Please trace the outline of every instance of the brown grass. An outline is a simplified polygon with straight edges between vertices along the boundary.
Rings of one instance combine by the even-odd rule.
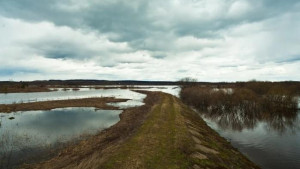
[[[107,109],[111,110],[118,109],[118,108],[106,104],[106,103],[123,102],[129,100],[127,99],[118,99],[109,97],[107,98],[88,98],[80,99],[60,100],[47,101],[37,102],[28,103],[8,104],[0,104],[0,112],[8,113],[13,112],[20,111],[41,110],[50,110],[55,108],[76,107],[93,107],[101,109]]]
[[[242,111],[246,113],[257,112],[268,113],[273,114],[277,112],[297,112],[297,101],[295,98],[295,92],[293,92],[293,88],[291,89],[287,88],[284,86],[275,85],[268,88],[261,84],[262,87],[233,87],[233,93],[227,93],[222,90],[217,91],[210,87],[193,86],[189,87],[184,87],[181,91],[180,96],[183,101],[187,104],[193,106],[199,110],[210,111],[220,113],[225,113],[229,112]]]

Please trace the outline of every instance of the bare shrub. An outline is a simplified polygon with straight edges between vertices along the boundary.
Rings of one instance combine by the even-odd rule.
[[[186,86],[182,88],[180,95],[181,99],[187,104],[194,107],[199,110],[203,111],[210,117],[216,119],[221,126],[225,126],[225,124],[232,124],[231,128],[239,129],[243,126],[254,127],[258,119],[259,120],[267,120],[273,128],[279,128],[280,124],[280,119],[287,122],[292,122],[291,117],[295,117],[297,114],[298,105],[296,97],[299,87],[296,85],[292,85],[284,83],[258,82],[252,81],[245,83],[236,83],[235,85],[231,85],[233,92],[227,92],[224,89],[214,88],[214,86],[209,87],[193,86]],[[288,123],[285,123],[281,126],[288,126]]]

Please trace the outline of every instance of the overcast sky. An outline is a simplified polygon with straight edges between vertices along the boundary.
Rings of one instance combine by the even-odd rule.
[[[137,80],[176,80],[186,77],[193,77],[201,81],[244,81],[253,79],[278,81],[287,80],[300,80],[300,0],[129,0],[0,0],[0,80],[93,79],[122,80],[128,79]]]

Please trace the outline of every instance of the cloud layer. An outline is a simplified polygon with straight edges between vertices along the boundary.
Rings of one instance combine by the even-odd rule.
[[[140,0],[125,1],[121,0],[104,0],[100,1],[92,0],[68,0],[64,1],[54,0],[0,0],[0,80],[71,79],[102,79],[115,80],[122,79],[145,80],[176,80],[187,76],[196,78],[201,81],[234,81],[254,79],[263,80],[300,80],[300,50],[299,46],[300,38],[300,4],[298,0],[275,1],[271,0],[157,0],[150,1]]]

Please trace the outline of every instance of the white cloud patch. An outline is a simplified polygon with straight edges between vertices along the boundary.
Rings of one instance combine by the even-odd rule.
[[[236,18],[243,17],[245,15],[250,13],[254,11],[254,6],[249,2],[246,0],[236,0],[238,1],[234,1],[230,6],[228,12],[228,17]]]

